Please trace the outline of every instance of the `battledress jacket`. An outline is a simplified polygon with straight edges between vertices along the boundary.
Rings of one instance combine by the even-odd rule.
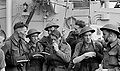
[[[8,40],[7,38],[7,42],[6,40],[5,45],[1,48],[4,52],[5,54],[6,66],[7,64],[6,69],[6,71],[18,71],[18,68],[17,68],[19,64],[17,61],[20,60],[26,60],[27,59],[27,55],[26,54],[28,51],[26,47],[26,43],[24,39],[20,37],[19,36],[17,32],[14,32],[10,37]],[[25,65],[21,68],[23,68],[23,71],[25,71]]]
[[[75,65],[77,65],[75,71],[94,71],[99,67],[99,63],[101,63],[103,56],[103,52],[102,54],[103,49],[102,45],[98,42],[94,42],[87,44],[83,41],[84,42],[80,42],[76,45],[74,55],[73,53],[73,58],[77,57],[87,52],[95,52],[96,53],[96,57],[88,58],[89,59],[84,59],[80,62],[77,64]],[[86,49],[86,44],[88,46]]]
[[[119,69],[115,71],[120,71],[120,39],[118,39],[113,42],[111,43],[108,43],[106,48],[104,48],[104,57],[102,62],[104,70],[105,69]]]
[[[52,55],[46,57],[47,63],[50,67],[49,66],[48,71],[66,71],[66,67],[65,69],[67,63],[70,61],[71,57],[71,49],[70,45],[66,42],[62,43],[60,43],[59,46],[59,51],[55,51],[54,49],[50,51],[52,51],[54,52],[50,54]],[[59,66],[62,66],[62,68],[59,68]]]
[[[50,36],[43,36],[41,40],[40,41],[40,42],[42,45],[44,49],[42,50],[48,53],[52,52],[49,50],[53,48],[50,48],[52,44],[52,38],[51,40]]]
[[[40,41],[44,48],[44,51],[50,54],[50,56],[46,55],[48,56],[45,56],[45,60],[46,60],[43,67],[44,70],[42,71],[55,71],[55,67],[59,65],[63,65],[61,66],[65,65],[64,66],[66,65],[63,63],[68,63],[70,61],[71,55],[71,49],[70,45],[66,42],[63,43],[59,45],[60,49],[60,51],[58,52],[55,51],[52,45],[52,41],[50,37],[51,36],[44,36]],[[59,71],[58,69],[57,71]]]
[[[27,47],[29,51],[29,59],[30,61],[27,65],[27,71],[42,71],[42,66],[44,61],[44,57],[33,57],[33,55],[38,54],[43,51],[43,45],[42,47],[41,43],[38,42],[35,44],[30,41],[27,45]],[[37,46],[34,46],[35,45]]]

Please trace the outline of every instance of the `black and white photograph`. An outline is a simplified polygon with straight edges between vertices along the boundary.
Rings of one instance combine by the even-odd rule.
[[[0,0],[0,71],[120,71],[120,0]]]

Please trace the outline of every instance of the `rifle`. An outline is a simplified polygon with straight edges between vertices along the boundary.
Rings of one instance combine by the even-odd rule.
[[[36,6],[37,8],[37,2],[33,7],[33,8],[28,17],[28,18],[25,23],[26,25],[30,25],[29,24],[35,12]]]

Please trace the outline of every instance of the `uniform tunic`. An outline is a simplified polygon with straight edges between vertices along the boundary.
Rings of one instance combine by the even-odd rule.
[[[77,44],[75,48],[75,53],[74,51],[73,58],[74,58],[83,54],[87,52],[95,52],[96,53],[96,57],[94,57],[82,60],[83,61],[79,62],[80,63],[75,65],[79,65],[79,68],[78,66],[77,70],[74,71],[95,71],[95,69],[96,69],[100,66],[98,66],[101,61],[102,59],[102,45],[99,43],[93,42],[88,44],[84,42],[81,42]],[[99,59],[100,61],[98,61]]]
[[[6,71],[19,71],[17,70],[21,68],[24,70],[22,71],[25,71],[26,68],[25,67],[26,64],[25,64],[22,66],[20,66],[22,64],[17,63],[18,60],[23,60],[27,59],[27,55],[26,54],[28,51],[26,47],[26,43],[24,39],[21,37],[20,36],[16,31],[15,33],[13,33],[10,37],[5,43],[5,44],[1,49],[4,51],[6,59],[6,63],[7,67],[6,65]],[[17,67],[19,66],[19,68]]]
[[[40,42],[42,45],[44,49],[43,51],[47,52],[48,53],[54,53],[52,52],[52,48],[51,44],[52,46],[52,41],[50,37],[51,36],[43,36],[43,37],[40,41]],[[47,62],[47,60],[46,60],[43,65],[43,71],[47,71],[49,67],[50,66],[46,64]]]
[[[37,58],[33,57],[33,55],[43,51],[43,45],[42,47],[41,43],[37,42],[39,43],[35,44],[31,42],[30,41],[27,45],[29,52],[29,57],[30,61],[27,65],[27,71],[42,71],[42,67],[44,60],[44,58],[42,57],[35,57]],[[35,45],[37,46],[34,46]]]
[[[103,68],[106,69],[110,69],[119,68],[120,66],[120,40],[118,39],[112,43],[108,43],[107,47],[105,48],[104,49],[104,53],[103,64]]]
[[[47,57],[47,59],[48,63],[49,61],[50,66],[48,70],[49,71],[66,71],[66,64],[70,61],[71,55],[71,48],[69,44],[65,42],[66,43],[60,43],[59,45],[59,49],[61,50],[57,51],[52,50],[55,52],[53,53],[55,54],[50,54],[52,55]]]

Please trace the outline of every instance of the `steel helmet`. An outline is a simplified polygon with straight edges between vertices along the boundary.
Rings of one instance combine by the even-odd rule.
[[[29,35],[26,35],[26,37],[27,39],[30,35],[38,33],[36,34],[40,34],[42,32],[40,32],[35,29],[30,29],[27,34]]]
[[[100,28],[101,31],[105,30],[109,30],[115,32],[117,35],[120,34],[119,30],[117,25],[109,24],[104,25],[102,28]]]
[[[80,34],[80,36],[87,32],[91,32],[94,33],[95,31],[95,30],[88,26],[85,26],[85,27],[81,29]]]
[[[49,22],[46,26],[44,30],[48,31],[48,28],[54,27],[58,28],[60,26],[52,22]]]

